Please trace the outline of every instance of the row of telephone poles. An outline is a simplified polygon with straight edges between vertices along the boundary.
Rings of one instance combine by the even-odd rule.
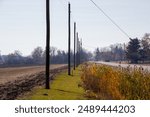
[[[50,0],[46,0],[46,68],[45,73],[46,81],[45,85],[46,84],[45,88],[48,89],[50,89],[50,79],[51,81],[49,74],[50,76]],[[74,50],[73,65],[74,71],[75,69],[81,62],[82,44],[82,40],[83,39],[79,40],[79,36],[77,31],[76,30],[76,22],[74,22]],[[68,75],[71,75],[71,5],[72,4],[68,3]]]
[[[74,71],[76,67],[81,63],[81,59],[82,47],[82,40],[83,39],[79,40],[79,35],[76,29],[77,26],[75,25],[77,25],[75,21],[74,23],[74,50],[73,65],[73,66]],[[70,55],[71,57],[70,53],[71,47],[71,5],[72,4],[68,3],[68,75],[71,75],[71,60]]]

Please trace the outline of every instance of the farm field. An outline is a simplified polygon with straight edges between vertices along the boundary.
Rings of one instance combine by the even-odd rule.
[[[8,82],[12,82],[16,80],[20,80],[20,78],[22,78],[26,79],[27,78],[22,76],[26,76],[29,75],[27,76],[41,72],[45,70],[45,66],[32,66],[30,67],[21,67],[5,68],[0,68],[0,84],[4,84]],[[51,65],[51,70],[54,69],[65,66],[65,64],[59,65],[61,64],[56,64],[58,65]]]
[[[43,86],[45,83],[45,67],[43,66],[34,66],[30,67],[25,67],[7,68],[0,68],[0,99],[3,100],[13,100],[17,98],[18,96],[22,95],[26,92],[31,91],[34,87],[39,86]],[[51,79],[58,73],[67,68],[68,67],[64,64],[60,65],[51,65],[51,72],[50,77]]]

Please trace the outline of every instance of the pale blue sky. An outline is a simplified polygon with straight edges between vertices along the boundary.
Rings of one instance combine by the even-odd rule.
[[[15,50],[19,50],[25,55],[29,55],[34,48],[38,46],[45,48],[45,1],[47,0],[0,0],[0,50],[2,54],[7,54],[12,52]],[[108,46],[111,44],[128,42],[130,40],[119,30],[100,12],[98,10],[89,0],[70,0],[71,4],[72,12],[72,38],[73,36],[73,22],[76,21],[77,23],[77,28],[79,35],[83,40],[83,45],[86,49],[94,51],[94,47],[103,47]],[[149,33],[150,31],[150,14],[149,16],[150,8],[150,0],[93,0],[125,31],[127,32],[129,36],[133,38],[137,37],[141,38],[146,32]],[[67,8],[68,0],[50,0],[51,2],[51,45],[61,49],[67,50],[67,41],[68,37],[67,30]]]

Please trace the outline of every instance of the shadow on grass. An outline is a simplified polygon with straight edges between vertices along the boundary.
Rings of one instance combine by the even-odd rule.
[[[75,94],[82,95],[82,93],[74,92],[73,91],[69,91],[58,89],[52,89],[55,90],[62,92],[70,93]]]

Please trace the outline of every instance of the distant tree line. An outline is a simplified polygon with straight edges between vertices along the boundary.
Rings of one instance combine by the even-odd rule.
[[[127,60],[128,60],[132,63],[136,63],[143,62],[141,63],[150,62],[150,34],[146,33],[142,39],[141,40],[137,38],[133,39],[130,39],[130,41],[126,49],[126,54]]]
[[[96,50],[94,52],[94,57],[96,61],[118,61],[125,60],[125,48],[124,50],[125,47],[124,46],[126,45],[122,44],[113,44],[115,45],[111,45],[108,47],[103,48],[99,49],[101,48],[96,48]]]
[[[104,61],[127,61],[131,63],[145,63],[150,62],[150,34],[148,33],[147,33],[141,38],[143,39],[133,38],[135,39],[130,39],[129,43],[127,44],[115,44],[108,47],[102,48],[96,48],[96,50],[94,52],[94,57],[96,61],[101,61],[99,60]]]
[[[7,55],[0,55],[0,66],[19,66],[36,65],[41,65],[45,64],[45,58],[46,54],[45,50],[42,49],[42,47],[36,47],[31,53],[29,56],[23,56],[21,52],[18,50],[14,51],[14,52]],[[64,51],[65,50],[60,50],[54,47],[51,47],[50,50],[50,58],[51,64],[67,64],[68,60],[68,52]],[[84,49],[83,48],[81,52],[80,50],[80,58],[81,62],[88,61],[92,58],[92,53],[87,51]],[[73,65],[73,53],[71,50],[71,62]]]
[[[94,53],[89,52],[83,48],[80,51],[77,55],[78,55],[78,58],[76,57],[79,63],[79,60],[78,60],[80,57],[80,63],[87,61],[93,60],[100,61],[127,61],[131,63],[145,63],[149,62],[150,64],[150,34],[148,33],[146,33],[141,39],[135,38],[130,40],[128,44],[114,44],[104,48],[96,48],[94,52]],[[14,52],[7,55],[0,55],[0,66],[16,66],[35,65],[41,65],[45,64],[45,50],[44,50],[40,47],[38,47],[34,49],[29,56],[23,56],[21,52],[18,50],[14,51]],[[54,47],[51,47],[50,50],[50,58],[51,64],[67,64],[68,60],[68,54],[66,51],[58,49]],[[71,51],[71,62],[73,65],[73,51]]]

